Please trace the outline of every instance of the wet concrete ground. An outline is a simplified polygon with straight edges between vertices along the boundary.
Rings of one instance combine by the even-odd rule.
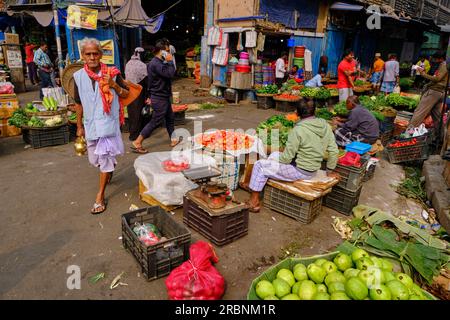
[[[100,216],[92,216],[89,212],[97,193],[98,174],[96,169],[90,166],[86,157],[75,156],[72,144],[40,149],[26,148],[21,136],[0,139],[0,159],[1,177],[0,191],[1,217],[0,232],[2,239],[0,246],[0,299],[167,299],[164,278],[148,282],[142,276],[140,268],[133,256],[122,247],[121,234],[121,214],[126,213],[132,203],[142,208],[147,205],[138,198],[138,179],[135,174],[133,164],[138,155],[129,152],[128,134],[123,134],[127,153],[121,157],[112,183],[107,190],[108,210]],[[244,299],[252,280],[272,264],[279,261],[279,256],[288,249],[303,256],[319,254],[332,250],[342,241],[331,225],[333,216],[346,217],[330,209],[325,208],[318,218],[309,225],[300,224],[290,218],[266,209],[257,214],[250,214],[249,231],[248,235],[228,245],[215,249],[220,261],[216,266],[226,279],[227,287],[224,299]],[[380,208],[394,214],[407,210],[418,211],[418,207],[398,196],[390,185],[400,181],[403,176],[402,168],[382,160],[373,179],[364,185],[359,203]],[[206,110],[188,114],[189,118],[209,115],[203,123],[204,129],[213,128],[255,128],[257,124],[276,112],[272,110],[258,110],[254,104],[244,104],[237,106],[226,106],[216,110]],[[169,150],[167,134],[162,128],[143,145],[153,152]],[[68,290],[67,285],[67,268],[72,265],[80,266],[82,280],[80,290]],[[129,284],[110,291],[110,282],[123,271],[122,282]],[[107,276],[95,284],[89,283],[87,279],[103,271]],[[182,209],[177,209],[173,217],[182,224]],[[241,190],[237,192],[238,199],[245,200],[248,194]],[[192,242],[204,238],[192,230]],[[192,131],[193,120],[184,126]],[[29,98],[21,95],[21,102]]]

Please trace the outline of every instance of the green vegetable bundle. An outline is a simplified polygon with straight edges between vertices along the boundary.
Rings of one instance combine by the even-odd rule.
[[[287,120],[284,115],[275,115],[266,120],[266,121],[259,124],[256,130],[258,135],[265,144],[268,145],[283,147],[286,145],[287,140],[290,130],[295,126],[295,121]],[[279,145],[276,141],[272,141],[272,129],[276,129],[279,130]]]
[[[328,121],[329,119],[330,121],[333,117],[333,113],[331,112],[326,108],[317,108],[315,114],[315,115],[317,118],[321,118]]]
[[[411,110],[416,108],[418,104],[418,100],[416,99],[411,98],[403,96],[397,93],[391,93],[386,97],[386,101],[388,105],[395,107],[405,106],[409,108]]]
[[[278,89],[277,85],[266,85],[257,90],[257,93],[260,94],[276,94],[278,93]]]
[[[330,92],[327,88],[321,87],[316,93],[314,98],[316,99],[323,100],[329,99],[331,97],[331,93]]]
[[[354,85],[358,87],[359,86],[364,86],[368,83],[362,80],[356,80],[354,83]]]
[[[16,126],[16,127],[20,128],[28,123],[28,117],[24,109],[18,108],[20,109],[15,110],[12,115],[8,120],[8,124],[12,126]]]
[[[28,121],[27,125],[30,127],[44,127],[44,122],[42,120],[35,116],[34,116]]]
[[[315,98],[315,97],[319,90],[319,88],[315,88],[305,87],[300,90],[300,94],[302,97],[311,98]]]
[[[345,101],[344,101],[337,103],[334,107],[334,112],[339,116],[347,116],[349,113],[348,109],[347,109]]]

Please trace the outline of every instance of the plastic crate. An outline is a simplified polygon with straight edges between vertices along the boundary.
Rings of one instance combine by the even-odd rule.
[[[58,128],[48,129],[23,129],[23,139],[25,143],[30,144],[34,148],[40,148],[44,147],[51,146],[61,145],[69,143],[69,139],[70,137],[68,125],[64,125]]]
[[[309,201],[301,198],[286,191],[275,188],[269,185],[266,185],[264,193],[264,206],[270,209],[288,216],[295,219],[300,222],[306,224],[310,223],[318,216],[322,209],[322,198],[318,198],[312,201]]]
[[[166,276],[175,268],[181,264],[189,258],[189,250],[191,239],[191,235],[188,229],[184,226],[176,222],[169,214],[159,207],[153,206],[126,213],[122,215],[122,242],[125,249],[129,250],[139,263],[144,277],[148,280],[152,280]],[[153,245],[147,246],[139,240],[137,236],[132,229],[137,221],[139,224],[150,223],[156,226],[161,233],[160,234],[168,239]]]
[[[359,154],[362,155],[370,151],[372,147],[370,144],[355,141],[348,144],[346,145],[345,150],[348,152],[354,152]]]
[[[249,216],[248,208],[231,214],[226,214],[218,216],[212,216],[187,197],[184,197],[183,202],[183,206],[184,212],[183,217],[183,221],[186,225],[195,230],[204,236],[217,246],[222,246],[230,243],[248,234]]]
[[[363,180],[363,182],[366,182],[372,179],[375,173],[375,171],[377,166],[376,164],[372,164],[366,171]]]
[[[428,159],[429,153],[429,146],[428,139],[421,139],[423,140],[418,140],[417,144],[411,146],[397,147],[389,147],[389,144],[395,140],[391,140],[386,148],[390,163],[394,164],[398,163]],[[411,139],[406,140],[401,141],[407,141]]]
[[[383,146],[386,146],[388,142],[392,139],[394,130],[390,130],[392,131],[386,131],[388,132],[381,133],[380,138],[381,142]]]
[[[341,177],[341,179],[337,186],[338,187],[345,189],[352,192],[356,192],[362,186],[363,180],[368,162],[369,157],[361,157],[361,167],[345,166],[338,164],[334,171],[338,173]]]
[[[262,96],[257,94],[257,108],[260,109],[267,109],[274,108],[275,106],[275,101],[274,101],[272,96]]]
[[[180,111],[182,112],[178,112],[174,113],[174,124],[175,126],[184,125],[186,123],[185,112],[186,111]]]
[[[395,126],[394,122],[396,117],[385,117],[385,120],[379,122],[379,128],[381,133],[390,132],[388,131],[393,131]]]
[[[323,203],[324,206],[332,209],[346,215],[351,215],[353,208],[358,205],[359,200],[362,188],[362,185],[356,192],[352,192],[339,187],[334,187],[331,193],[327,194],[324,198]]]

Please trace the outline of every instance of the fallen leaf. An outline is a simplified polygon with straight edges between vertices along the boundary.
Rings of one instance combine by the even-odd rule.
[[[98,283],[97,282],[105,277],[105,273],[103,272],[101,272],[90,278],[89,277],[89,282],[92,284]]]
[[[110,288],[111,290],[117,287],[118,286],[119,286],[121,278],[124,273],[123,271],[122,273],[115,277],[111,283]]]

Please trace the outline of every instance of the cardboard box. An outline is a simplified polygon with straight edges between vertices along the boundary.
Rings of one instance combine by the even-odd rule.
[[[8,125],[8,119],[3,119],[1,120],[0,121],[0,137],[10,137],[14,136],[21,135],[21,129],[14,126],[12,126]]]
[[[0,119],[7,119],[11,117],[14,111],[18,109],[19,107],[19,101],[16,99],[0,99]]]
[[[9,33],[5,33],[5,42],[8,44],[20,44],[19,41],[19,35],[17,34]]]

